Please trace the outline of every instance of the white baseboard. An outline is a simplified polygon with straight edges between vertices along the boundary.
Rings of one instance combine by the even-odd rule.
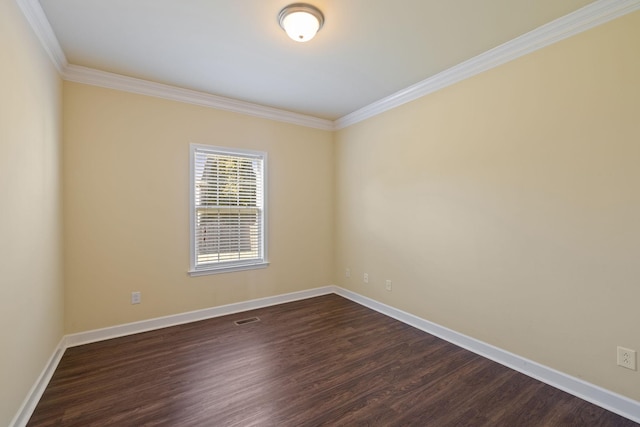
[[[25,427],[46,388],[64,353],[67,348],[99,341],[197,321],[295,301],[328,294],[335,293],[335,286],[327,286],[318,288],[257,299],[221,306],[173,315],[95,330],[67,335],[63,337],[51,356],[44,369],[34,384],[14,418],[8,427]]]
[[[335,285],[242,302],[121,325],[69,335],[63,338],[11,423],[10,427],[24,427],[28,421],[63,355],[66,348],[99,341],[187,323],[319,296],[334,293],[383,314],[487,358],[596,405],[634,421],[640,423],[640,402],[628,398],[496,347],[403,311]]]
[[[149,331],[217,317],[299,300],[306,299],[335,292],[334,285],[307,290],[235,303],[199,310],[151,319],[89,331],[67,335],[64,342],[66,348]]]
[[[63,337],[55,349],[52,355],[47,362],[43,370],[30,390],[18,411],[9,425],[13,427],[22,427],[26,426],[48,384],[52,377],[63,355],[65,350]]]
[[[631,420],[640,423],[640,402],[631,399],[525,358],[444,327],[429,321],[343,288],[335,287],[335,293],[357,303],[393,318],[458,346],[466,349],[556,388],[564,391]]]

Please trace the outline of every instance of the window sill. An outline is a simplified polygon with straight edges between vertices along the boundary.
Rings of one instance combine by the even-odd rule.
[[[188,272],[190,276],[195,277],[199,276],[216,274],[234,272],[248,270],[256,269],[260,269],[268,267],[269,262],[263,262],[261,263],[250,264],[240,265],[233,265],[222,267],[218,267],[206,269],[190,270]]]

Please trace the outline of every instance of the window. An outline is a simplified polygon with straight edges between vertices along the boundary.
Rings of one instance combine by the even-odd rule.
[[[263,267],[267,266],[266,255],[265,222],[265,179],[266,153],[201,145],[191,144],[190,190],[191,214],[191,275],[207,274]]]

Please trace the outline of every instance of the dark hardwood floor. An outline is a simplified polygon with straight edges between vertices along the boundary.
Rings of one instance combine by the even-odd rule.
[[[634,426],[638,424],[336,295],[329,295],[67,349],[28,425],[35,426],[494,426],[524,427],[529,426]],[[237,326],[233,321],[258,316],[261,321]]]

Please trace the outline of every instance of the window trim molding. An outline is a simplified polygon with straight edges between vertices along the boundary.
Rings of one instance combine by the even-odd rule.
[[[214,269],[199,269],[197,270],[189,269],[188,273],[191,277],[195,277],[216,274],[226,273],[249,270],[265,268],[269,266],[269,262],[265,261],[265,262],[250,264],[241,264],[233,266],[218,267]]]
[[[268,226],[268,159],[267,152],[255,150],[244,149],[232,147],[225,147],[194,143],[189,143],[189,227],[190,265],[187,273],[192,277],[265,268],[270,264],[268,261]],[[262,195],[263,199],[262,214],[262,261],[251,261],[232,263],[226,263],[222,266],[203,268],[196,268],[196,246],[195,233],[196,229],[195,218],[196,211],[195,206],[195,188],[194,184],[195,174],[195,151],[198,149],[216,151],[231,155],[257,157],[262,159]]]

